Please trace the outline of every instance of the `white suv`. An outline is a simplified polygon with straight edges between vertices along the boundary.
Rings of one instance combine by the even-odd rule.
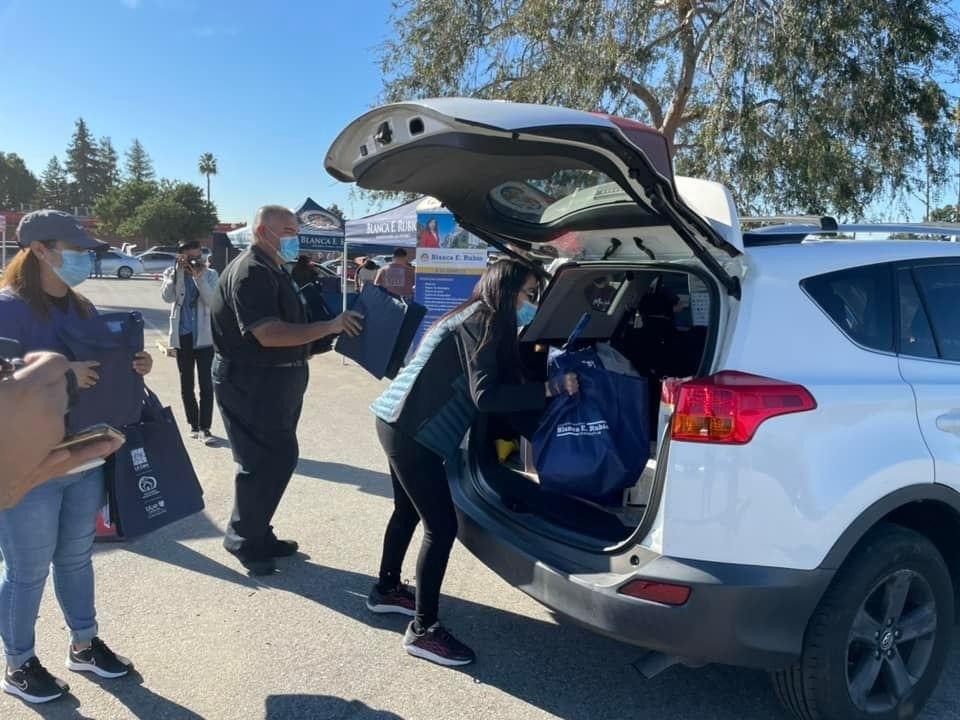
[[[644,474],[623,496],[601,502],[544,490],[532,466],[500,463],[493,440],[504,435],[496,418],[480,417],[449,473],[464,544],[494,571],[544,604],[599,632],[688,663],[718,662],[770,669],[783,703],[801,720],[914,718],[934,687],[947,655],[954,619],[960,560],[960,244],[934,241],[803,240],[823,228],[779,226],[744,234],[729,192],[714,183],[673,176],[667,144],[657,132],[631,121],[558,108],[444,98],[385,106],[356,119],[337,139],[325,159],[330,174],[366,188],[431,194],[441,200],[462,225],[500,249],[550,271],[537,319],[521,334],[528,375],[546,372],[546,348],[560,344],[585,311],[592,313],[584,338],[611,342],[646,376],[651,458]],[[658,292],[678,301],[665,338],[636,309]],[[839,231],[880,232],[904,228],[840,227]],[[925,228],[928,233],[955,233],[955,229]]]

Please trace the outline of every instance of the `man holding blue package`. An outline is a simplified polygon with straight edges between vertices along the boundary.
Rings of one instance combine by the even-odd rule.
[[[296,432],[308,379],[308,360],[312,343],[331,335],[357,335],[361,330],[361,315],[348,311],[328,321],[308,322],[306,307],[287,267],[299,257],[298,223],[294,213],[285,207],[272,205],[259,208],[253,224],[253,244],[226,267],[213,299],[212,318],[214,347],[213,376],[215,394],[238,468],[235,479],[235,505],[223,545],[254,575],[266,575],[275,572],[275,558],[293,556],[299,548],[296,542],[279,540],[270,523],[298,462],[299,450]]]

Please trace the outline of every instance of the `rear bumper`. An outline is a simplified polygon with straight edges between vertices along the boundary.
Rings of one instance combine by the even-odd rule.
[[[770,669],[787,666],[799,657],[807,623],[833,575],[832,569],[807,571],[725,564],[675,559],[638,549],[636,571],[626,575],[566,571],[541,562],[521,546],[519,536],[512,541],[501,539],[496,532],[488,531],[466,513],[460,511],[460,539],[469,550],[501,577],[553,610],[597,632],[615,639],[689,660]],[[685,605],[673,607],[625,596],[616,591],[625,583],[636,578],[685,585],[693,590]]]

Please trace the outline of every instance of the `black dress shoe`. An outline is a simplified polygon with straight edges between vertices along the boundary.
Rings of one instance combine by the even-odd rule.
[[[226,548],[228,552],[235,556],[240,562],[249,572],[252,576],[264,576],[273,574],[276,570],[276,565],[273,557],[253,557],[240,551],[237,551]]]
[[[281,558],[294,556],[299,551],[299,546],[297,542],[290,540],[281,540],[274,538],[268,547],[268,549],[272,556],[276,558]]]

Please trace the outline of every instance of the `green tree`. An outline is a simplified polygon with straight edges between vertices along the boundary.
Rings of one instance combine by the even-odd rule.
[[[125,223],[133,218],[141,206],[149,200],[157,196],[159,192],[158,183],[147,181],[128,180],[112,188],[99,200],[94,204],[94,213],[99,219],[101,228],[108,233],[131,239],[137,238],[137,233],[124,233],[122,229]]]
[[[942,207],[931,210],[929,220],[935,222],[945,222],[952,223],[957,222],[957,211],[955,206],[951,205],[947,205]]]
[[[37,179],[17,154],[0,152],[0,208],[19,209],[22,204],[28,204],[32,202],[38,186]]]
[[[327,209],[331,214],[339,218],[342,222],[346,222],[346,216],[343,210],[335,203],[332,203]]]
[[[129,181],[110,193],[95,207],[104,229],[124,238],[135,239],[143,238],[154,244],[174,244],[182,240],[203,238],[211,233],[218,221],[214,206],[204,199],[203,189],[194,184],[165,180],[158,183]]]
[[[730,186],[744,212],[791,211],[862,216],[868,203],[879,197],[919,191],[926,178],[926,147],[930,148],[931,182],[942,182],[952,143],[946,92],[938,80],[954,72],[960,44],[950,5],[944,0],[897,2],[814,0],[589,0],[563,3],[551,0],[408,0],[396,3],[391,23],[396,34],[380,48],[387,101],[433,96],[462,95],[561,105],[641,118],[659,128],[675,147],[677,170],[723,181]]]
[[[53,156],[42,173],[40,183],[35,196],[35,204],[42,208],[49,208],[61,210],[66,210],[70,209],[71,192],[70,183],[65,170],[57,157]]]
[[[210,177],[217,174],[218,170],[217,164],[217,160],[212,153],[207,152],[202,154],[200,157],[198,166],[200,174],[205,175],[207,184],[207,200],[209,203],[211,198],[210,191]]]
[[[75,130],[67,149],[65,167],[72,178],[71,197],[72,204],[82,207],[90,207],[104,191],[100,170],[99,151],[95,140],[83,118],[78,118],[75,124]]]
[[[149,182],[155,180],[155,174],[151,159],[144,148],[139,139],[134,139],[125,156],[126,161],[125,166],[127,175],[127,179],[140,182]]]
[[[120,175],[118,154],[113,145],[110,137],[103,137],[99,140],[98,147],[98,159],[100,183],[102,190],[101,194],[120,183],[121,177]]]

